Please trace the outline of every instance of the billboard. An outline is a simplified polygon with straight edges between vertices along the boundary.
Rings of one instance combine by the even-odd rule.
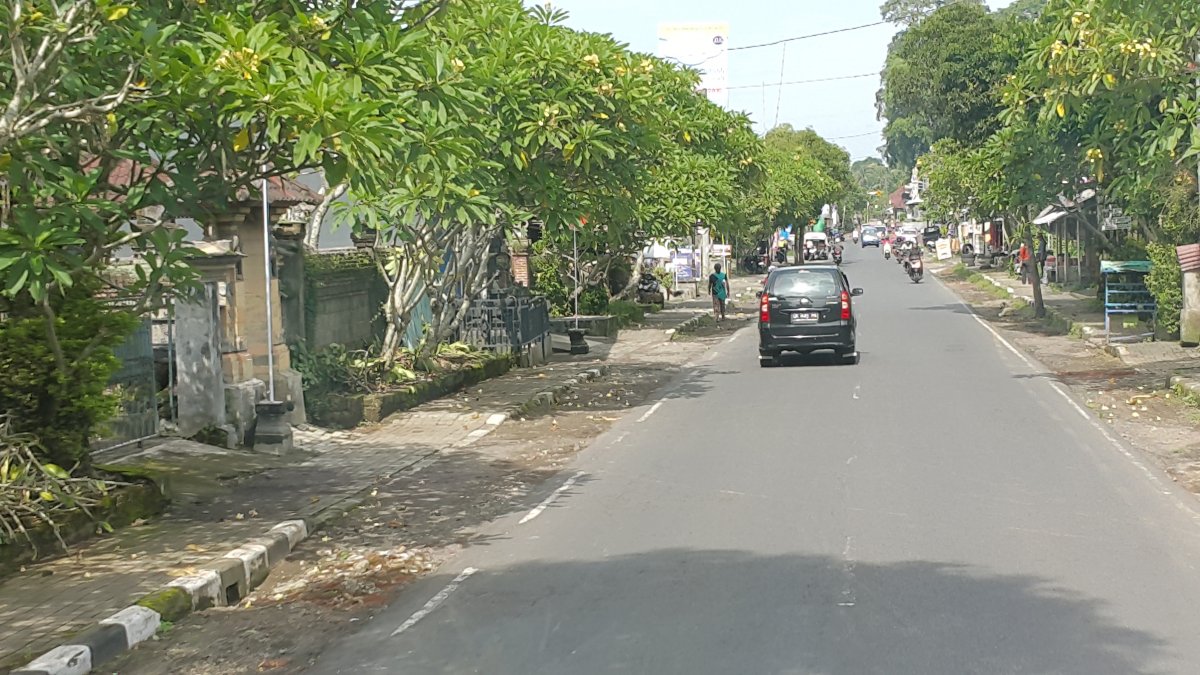
[[[700,90],[704,92],[712,102],[723,107],[728,107],[728,43],[729,27],[727,23],[674,23],[658,25],[658,56],[690,67],[701,73]]]

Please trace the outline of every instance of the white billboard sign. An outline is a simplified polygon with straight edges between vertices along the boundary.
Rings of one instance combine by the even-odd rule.
[[[729,27],[727,23],[682,23],[678,24],[660,24],[658,31],[658,55],[662,58],[693,68],[701,73],[700,90],[704,92],[712,102],[723,107],[728,107],[728,43]]]

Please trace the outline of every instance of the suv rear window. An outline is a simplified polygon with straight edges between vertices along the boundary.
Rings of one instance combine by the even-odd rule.
[[[837,271],[830,270],[814,270],[796,269],[794,270],[782,270],[776,273],[771,285],[770,294],[779,297],[807,297],[812,298],[836,296],[841,290]]]

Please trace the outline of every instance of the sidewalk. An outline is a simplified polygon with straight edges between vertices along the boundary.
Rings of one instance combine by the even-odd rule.
[[[1057,323],[1068,333],[1086,339],[1104,340],[1104,315],[1101,303],[1096,297],[1072,291],[1059,290],[1043,284],[1041,291],[1048,318]],[[1003,271],[991,270],[971,270],[977,271],[1014,297],[1018,297],[1031,304],[1033,303],[1033,285],[1021,283],[1019,279]]]
[[[1093,296],[1067,291],[1059,291],[1043,285],[1043,297],[1048,317],[1066,332],[1086,340],[1095,347],[1119,359],[1125,365],[1144,373],[1160,375],[1164,381],[1176,375],[1200,376],[1200,349],[1181,347],[1178,342],[1152,341],[1107,344],[1104,333],[1104,316],[1101,303]],[[1032,304],[1033,300],[1032,285],[1020,284],[1019,280],[1004,272],[992,270],[972,270],[977,272],[1011,295]]]
[[[75,549],[70,557],[31,565],[24,572],[0,581],[0,669],[18,667],[177,579],[208,570],[232,549],[261,536],[281,521],[304,520],[308,534],[358,505],[382,484],[440,461],[444,450],[468,447],[499,427],[508,417],[519,418],[562,400],[562,393],[612,367],[618,372],[658,367],[683,353],[679,344],[669,341],[674,327],[710,309],[707,298],[671,303],[665,311],[649,314],[640,329],[623,331],[618,339],[588,339],[594,349],[585,356],[556,355],[552,363],[532,369],[520,369],[391,417],[375,427],[349,431],[327,431],[310,427],[296,430],[297,453],[285,459],[215,448],[177,439],[128,457],[127,462],[165,471],[173,502],[168,514]],[[735,291],[744,294],[736,309],[749,317],[757,279],[734,279]]]
[[[0,670],[24,664],[76,632],[88,628],[178,578],[197,573],[196,568],[261,535],[280,521],[302,519],[310,523],[336,516],[355,506],[355,497],[388,478],[434,460],[441,449],[471,444],[501,424],[509,410],[545,391],[565,387],[601,360],[593,359],[519,370],[394,416],[374,428],[343,432],[329,432],[313,428],[295,431],[297,454],[289,458],[275,458],[173,440],[128,458],[128,463],[173,468],[170,477],[174,501],[166,515],[75,549],[70,557],[30,565],[25,571],[0,582]]]

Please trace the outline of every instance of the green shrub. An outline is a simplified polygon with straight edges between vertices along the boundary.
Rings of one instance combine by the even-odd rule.
[[[620,326],[644,323],[645,313],[642,307],[634,302],[619,300],[610,302],[608,306],[608,313],[615,317]]]
[[[9,415],[12,433],[33,435],[40,440],[39,453],[51,462],[68,467],[78,463],[87,463],[89,438],[96,427],[111,418],[117,411],[120,393],[109,390],[110,377],[121,367],[113,352],[135,328],[139,320],[125,312],[113,311],[90,297],[66,299],[58,312],[56,324],[58,340],[68,366],[65,371],[58,364],[47,337],[46,319],[40,316],[9,317],[0,328],[0,384],[0,413]]]
[[[545,240],[534,243],[531,263],[534,280],[534,288],[547,299],[553,315],[561,316],[573,314],[573,304],[571,300],[570,290],[564,280],[562,270],[563,258],[548,250]]]
[[[603,315],[609,313],[610,298],[606,287],[602,285],[593,285],[584,289],[579,298],[579,311],[581,315]]]
[[[1151,243],[1147,247],[1147,253],[1153,265],[1152,270],[1146,278],[1147,288],[1153,295],[1158,305],[1158,324],[1167,336],[1176,336],[1179,331],[1179,323],[1183,300],[1182,285],[1182,274],[1174,245]]]

